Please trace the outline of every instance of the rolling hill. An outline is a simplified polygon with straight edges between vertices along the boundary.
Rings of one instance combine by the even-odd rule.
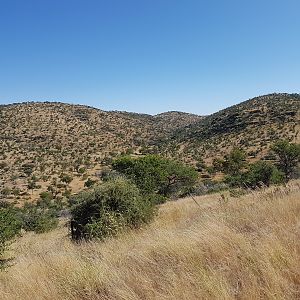
[[[300,141],[300,94],[271,94],[254,98],[220,111],[184,127],[176,129],[166,138],[157,142],[157,148],[160,153],[168,154],[172,156],[176,154],[183,159],[187,161],[194,161],[200,158],[203,158],[208,161],[212,158],[220,155],[222,156],[235,146],[244,149],[253,157],[261,157],[265,155],[270,146],[275,140],[282,139],[286,139],[296,142]]]
[[[45,190],[51,185],[58,186],[60,190],[75,192],[83,188],[85,180],[90,176],[94,176],[99,166],[108,164],[112,157],[125,152],[131,153],[136,152],[155,138],[167,135],[173,130],[201,119],[201,117],[183,113],[172,112],[156,116],[115,111],[109,112],[86,106],[47,102],[43,103],[25,103],[0,106],[0,172],[2,197],[8,197],[12,199],[28,199],[37,198],[40,192]],[[66,174],[72,177],[72,182],[65,184],[58,178],[62,174]],[[34,188],[28,194],[30,182],[35,184]]]
[[[81,190],[87,178],[96,179],[95,175],[105,166],[109,165],[112,158],[121,153],[126,153],[139,155],[145,153],[157,153],[179,159],[193,164],[202,159],[209,164],[215,156],[223,155],[235,146],[243,148],[254,158],[266,155],[270,144],[277,139],[284,138],[294,141],[300,141],[300,94],[271,94],[252,99],[205,117],[174,111],[164,113],[153,116],[149,115],[116,111],[109,112],[86,106],[50,102],[38,103],[30,102],[0,106],[0,189],[2,198],[20,201],[37,199],[42,191],[55,187],[62,197]]]

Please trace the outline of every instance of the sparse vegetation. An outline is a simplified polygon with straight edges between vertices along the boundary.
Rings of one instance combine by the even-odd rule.
[[[300,210],[298,181],[291,181],[300,175],[299,115],[300,99],[299,94],[272,94],[255,98],[206,117],[174,112],[154,116],[122,112],[106,112],[89,107],[56,103],[29,103],[0,106],[0,198],[0,264],[16,255],[15,264],[0,274],[0,294],[3,299],[208,299],[299,299],[299,257],[300,247],[297,231]],[[165,203],[188,195],[192,198]],[[71,228],[71,239],[67,230]]]

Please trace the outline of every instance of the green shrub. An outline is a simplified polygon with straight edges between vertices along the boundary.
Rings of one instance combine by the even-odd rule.
[[[287,182],[292,176],[293,176],[296,171],[300,161],[300,144],[296,144],[290,143],[286,140],[280,140],[275,143],[271,148],[272,152],[276,156],[278,164],[278,168],[285,174],[285,178]]]
[[[264,161],[259,161],[249,166],[251,167],[250,168],[248,172],[244,174],[243,179],[243,183],[247,186],[253,188],[264,185],[268,186],[271,184],[275,184],[283,182],[284,178],[284,174],[278,170],[275,166],[268,162]]]
[[[94,185],[96,181],[89,178],[88,178],[86,182],[85,181],[84,186],[89,188],[90,187]]]
[[[112,165],[115,170],[132,180],[144,194],[156,194],[163,195],[164,197],[168,197],[175,195],[185,194],[188,189],[195,184],[198,177],[198,174],[195,169],[178,162],[155,155],[148,155],[138,158],[132,158],[128,156],[122,157],[114,161]]]
[[[12,207],[12,206],[7,204],[1,201],[0,206],[0,256],[2,256],[7,247],[7,243],[12,239],[20,232],[22,223],[18,215],[17,210]]]
[[[61,174],[60,177],[61,181],[67,184],[71,183],[73,179],[70,175],[66,174]]]
[[[22,210],[21,216],[22,220],[22,227],[27,231],[33,231],[37,233],[42,233],[50,231],[56,228],[58,224],[58,221],[57,214],[54,210],[39,208],[38,206],[30,205],[26,205]]]
[[[217,171],[222,171],[226,174],[234,177],[240,175],[242,169],[246,167],[246,153],[242,150],[235,148],[229,154],[225,156],[224,160],[217,159],[213,161],[215,167]]]
[[[126,179],[118,178],[114,180],[109,181],[95,187],[91,190],[80,193],[76,198],[74,202],[76,203],[71,210],[72,215],[71,226],[71,230],[72,238],[76,240],[84,238],[89,239],[96,237],[102,239],[106,237],[113,236],[127,228],[137,228],[151,220],[155,211],[154,205],[149,201],[142,198],[137,187]]]

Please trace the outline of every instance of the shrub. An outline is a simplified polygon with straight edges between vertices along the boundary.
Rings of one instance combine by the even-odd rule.
[[[8,241],[12,239],[20,232],[21,228],[21,221],[19,217],[18,216],[16,209],[14,209],[11,205],[4,203],[6,202],[1,202],[0,205],[0,256],[2,256],[7,246]]]
[[[89,188],[90,187],[94,185],[96,181],[89,178],[88,178],[86,182],[85,181],[84,186]]]
[[[281,140],[277,142],[271,147],[271,149],[276,156],[278,163],[278,168],[285,174],[285,178],[287,182],[292,176],[296,170],[298,165],[300,161],[300,144],[296,144],[290,143],[286,140]]]
[[[75,204],[71,210],[72,214],[71,227],[72,238],[76,240],[84,238],[89,239],[96,237],[102,239],[106,237],[113,236],[117,234],[126,228],[138,228],[143,224],[148,222],[152,219],[155,210],[153,205],[148,201],[142,198],[137,187],[126,179],[118,178],[114,180],[109,181],[95,187],[91,190],[80,193],[75,200]]]
[[[195,169],[178,162],[155,155],[146,155],[146,156],[134,159],[128,156],[122,157],[113,162],[113,168],[133,181],[141,190],[143,194],[158,194],[167,197],[178,194],[183,194],[191,187],[195,184],[198,174]]]
[[[60,177],[61,181],[67,184],[71,183],[73,179],[70,175],[66,174],[61,174]]]
[[[250,168],[248,172],[244,174],[243,179],[244,186],[245,185],[254,188],[261,185],[269,186],[271,184],[281,183],[282,182],[284,178],[284,174],[278,170],[275,166],[268,162],[264,161],[259,161],[249,166],[251,167]]]
[[[57,213],[53,210],[47,209],[43,209],[37,206],[31,205],[26,205],[22,210],[21,216],[22,218],[22,227],[27,231],[33,231],[37,233],[42,233],[47,232],[56,228],[58,224],[58,222]]]
[[[246,167],[246,160],[245,162],[246,157],[246,153],[243,151],[239,149],[235,148],[229,154],[225,156],[224,160],[218,160],[218,161],[214,163],[219,166],[224,173],[233,176],[238,176],[240,173],[242,169]]]

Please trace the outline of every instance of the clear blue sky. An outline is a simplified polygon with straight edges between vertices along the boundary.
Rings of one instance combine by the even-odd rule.
[[[0,0],[0,104],[25,101],[58,101],[85,104],[108,110],[124,110],[151,113],[155,113],[169,110],[178,110],[202,114],[207,114],[255,96],[272,92],[300,92],[300,0],[110,0]]]

